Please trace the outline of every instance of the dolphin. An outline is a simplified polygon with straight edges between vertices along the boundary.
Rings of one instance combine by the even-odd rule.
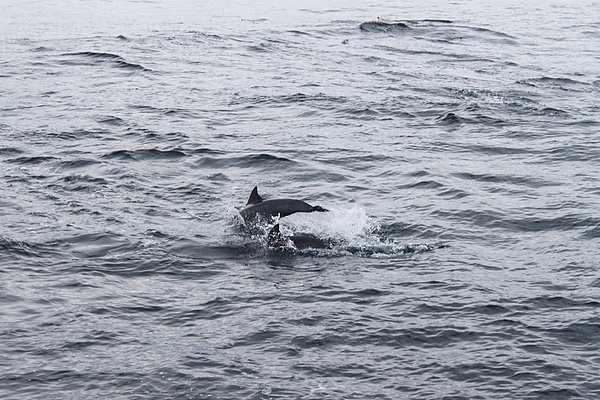
[[[251,193],[245,208],[240,211],[240,213],[246,223],[255,221],[258,219],[264,219],[267,217],[284,217],[297,212],[322,212],[329,211],[319,206],[312,206],[301,200],[287,199],[280,199],[264,200],[258,193],[257,187],[254,187]]]
[[[267,243],[269,247],[277,248],[282,247],[287,247],[290,241],[296,249],[306,249],[310,248],[317,249],[331,249],[331,245],[325,241],[311,236],[302,236],[296,235],[290,236],[286,236],[281,233],[279,224],[276,224],[269,233],[267,239]]]

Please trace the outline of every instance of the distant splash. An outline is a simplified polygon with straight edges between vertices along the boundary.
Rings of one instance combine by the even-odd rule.
[[[394,257],[400,255],[434,250],[440,246],[428,244],[401,244],[390,238],[385,238],[380,235],[382,227],[378,221],[368,216],[364,208],[357,206],[349,208],[331,208],[330,212],[318,215],[306,215],[298,214],[287,217],[285,221],[281,222],[283,227],[289,229],[288,234],[310,234],[320,238],[325,238],[337,244],[333,249],[333,254],[346,255],[353,255],[363,257],[383,258]]]

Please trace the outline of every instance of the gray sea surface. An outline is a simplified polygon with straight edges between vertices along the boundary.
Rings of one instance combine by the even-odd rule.
[[[27,1],[3,0],[0,4],[0,399],[600,399],[600,3],[596,1],[279,1]],[[239,215],[255,185],[264,199],[291,198],[327,208],[329,212],[299,213],[248,227]],[[332,249],[272,248],[265,237],[277,221],[284,235],[303,235],[328,241]]]

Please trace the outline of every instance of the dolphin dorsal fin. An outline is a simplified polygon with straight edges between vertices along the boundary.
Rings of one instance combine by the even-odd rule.
[[[263,199],[258,193],[257,187],[254,187],[254,188],[251,193],[247,203],[247,205],[250,205],[259,203],[263,201]]]
[[[272,247],[276,247],[283,246],[285,242],[285,238],[280,231],[280,227],[277,223],[270,231],[267,238],[268,245]]]
[[[275,224],[271,230],[270,229],[269,236],[281,235],[280,228],[279,224]]]

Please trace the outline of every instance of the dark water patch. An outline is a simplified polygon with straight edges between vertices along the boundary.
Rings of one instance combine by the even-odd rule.
[[[513,231],[522,232],[533,232],[556,231],[561,232],[563,231],[578,230],[582,228],[597,227],[600,223],[600,219],[591,217],[584,217],[577,215],[567,215],[553,218],[540,218],[508,219],[500,218],[495,221],[490,221],[492,226],[502,228]]]
[[[470,310],[476,314],[489,315],[489,316],[494,315],[500,315],[508,313],[512,311],[508,308],[498,304],[487,304],[485,305],[479,305],[471,307],[470,306]],[[469,308],[465,308],[465,311],[469,311]]]
[[[453,112],[450,112],[436,118],[436,122],[441,125],[451,127],[458,127],[464,124],[479,124],[483,125],[487,127],[492,126],[499,126],[506,123],[506,121],[498,118],[488,116],[480,113],[467,117],[459,115]]]
[[[571,117],[569,113],[565,111],[559,109],[548,107],[544,108],[543,108],[537,112],[538,115],[547,116],[564,119],[570,118]]]
[[[491,320],[483,323],[482,322],[481,326],[497,327],[501,328],[505,330],[509,333],[514,333],[518,327],[521,331],[527,329],[527,325],[520,321],[506,317],[501,318]],[[509,328],[515,330],[509,332]]]
[[[423,19],[421,20],[407,20],[407,22],[412,24],[429,25],[433,25],[440,24],[444,25],[449,24],[453,24],[454,22],[450,20],[438,19]]]
[[[573,389],[561,388],[554,387],[549,389],[541,390],[536,390],[530,391],[525,394],[525,399],[537,399],[560,400],[581,399],[585,399],[585,396],[580,395],[579,391]]]
[[[450,211],[442,210],[435,210],[431,212],[433,216],[450,220],[454,220],[470,222],[476,226],[480,226],[489,227],[493,224],[502,224],[505,216],[502,213],[489,210],[464,210],[459,210]]]
[[[186,281],[193,280],[198,282],[209,281],[215,277],[222,274],[226,267],[218,263],[218,257],[203,256],[194,258],[179,254],[168,248],[168,244],[164,244],[164,249],[158,246],[151,249],[143,249],[138,243],[128,249],[125,247],[118,250],[123,252],[118,254],[110,253],[94,262],[89,259],[89,264],[77,264],[68,268],[68,270],[122,277],[128,279],[145,277],[162,276],[175,281]],[[208,262],[204,259],[212,260]]]
[[[455,364],[443,368],[440,372],[444,373],[451,380],[461,382],[479,383],[484,382],[489,382],[490,377],[503,377],[508,378],[515,375],[518,371],[512,367],[507,366],[499,361],[489,361],[485,363],[471,363],[467,364],[463,363]],[[506,381],[508,384],[510,381]]]
[[[321,109],[336,109],[338,105],[348,102],[349,100],[342,96],[332,96],[321,93],[315,94],[307,94],[299,92],[291,95],[263,96],[246,97],[238,96],[230,101],[230,105],[240,105],[249,104],[250,107],[263,104],[272,105],[279,107],[285,107],[292,105],[304,104]]]
[[[67,53],[63,55],[70,55],[87,57],[97,59],[111,59],[109,60],[121,59],[121,56],[114,54],[110,53],[90,52],[78,52],[74,53]]]
[[[374,21],[370,21],[359,24],[359,29],[364,32],[375,33],[401,33],[411,28],[408,25],[402,22],[392,22]]]
[[[39,53],[40,52],[48,52],[53,50],[54,49],[44,46],[39,46],[32,49],[30,50],[33,52]]]
[[[206,39],[210,39],[212,41],[221,41],[225,39],[223,37],[213,33],[209,33],[194,31],[188,31],[187,33],[194,35],[196,37],[201,37]]]
[[[99,178],[86,175],[69,175],[62,178],[61,179],[64,184],[59,186],[64,190],[77,192],[80,191],[94,191],[103,190],[108,184],[107,180],[103,178]],[[55,185],[50,185],[49,187],[57,186]]]
[[[124,344],[123,340],[120,340],[120,335],[116,333],[100,330],[94,330],[89,332],[88,332],[76,340],[69,340],[62,344],[61,349],[69,351],[81,351],[91,347],[96,347],[100,346],[107,347],[112,347]],[[128,338],[125,343],[130,344],[132,343]]]
[[[135,161],[158,160],[175,160],[188,156],[185,152],[178,150],[170,150],[148,149],[143,149],[141,150],[118,150],[104,155],[102,158],[111,160],[113,159],[127,161]]]
[[[348,155],[344,156],[336,153],[332,154],[330,158],[319,160],[324,163],[332,164],[344,167],[354,171],[366,171],[378,168],[378,166],[384,163],[396,162],[397,160],[386,155],[377,154]]]
[[[96,160],[90,159],[81,159],[77,160],[63,161],[59,163],[60,167],[65,169],[68,170],[74,169],[85,168],[94,165],[99,164],[100,162]]]
[[[562,146],[545,151],[546,156],[543,158],[542,162],[546,162],[549,160],[555,161],[578,162],[590,162],[598,164],[600,161],[600,149],[596,146],[590,146],[585,144],[581,145],[577,144],[566,144]]]
[[[226,175],[222,173],[217,173],[207,176],[207,178],[208,180],[216,182],[231,182],[231,179]]]
[[[466,119],[460,117],[456,114],[452,112],[450,112],[446,114],[437,118],[438,123],[442,125],[449,126],[454,126],[459,125],[466,121]]]
[[[115,126],[122,126],[126,124],[126,122],[122,119],[118,117],[114,116],[106,116],[99,119],[98,120],[99,123]]]
[[[600,351],[600,322],[596,317],[586,322],[579,322],[570,324],[562,328],[550,329],[544,329],[545,333],[556,338],[565,344],[574,345],[581,345],[585,346],[584,348],[590,351]]]
[[[491,335],[469,329],[465,327],[451,326],[429,326],[425,328],[402,329],[386,328],[382,328],[377,330],[373,333],[365,335],[363,338],[356,338],[348,339],[351,343],[362,344],[368,343],[373,345],[394,348],[419,348],[423,349],[440,348],[445,348],[463,343],[470,343],[479,341]]]
[[[393,236],[406,237],[419,236],[428,228],[420,224],[412,224],[401,222],[396,222],[394,223],[382,225],[379,229],[378,233],[384,237]]]
[[[449,200],[456,200],[471,196],[471,193],[469,193],[460,189],[458,189],[448,188],[444,190],[440,190],[436,195],[437,196],[445,198]]]
[[[595,239],[600,238],[600,225],[598,225],[582,233],[581,237],[585,239]]]
[[[529,299],[522,305],[536,309],[554,309],[579,310],[589,308],[596,309],[600,309],[600,302],[593,300],[579,300],[567,298],[560,296],[543,296]]]
[[[64,251],[68,251],[75,256],[82,258],[98,258],[113,254],[117,254],[129,251],[136,247],[125,237],[119,234],[103,233],[89,233],[61,239],[56,241],[56,244],[62,247]]]
[[[217,260],[241,258],[264,255],[266,251],[265,245],[258,240],[251,242],[240,244],[232,244],[224,243],[221,245],[213,245],[207,246],[196,240],[190,239],[177,238],[171,245],[170,251],[179,257],[183,257],[195,260],[213,261]],[[213,273],[207,270],[208,275]]]
[[[11,304],[23,302],[25,299],[19,296],[11,294],[4,293],[0,293],[0,304]],[[6,338],[11,336],[17,333],[13,330],[9,331],[3,329],[3,330],[0,331],[0,338]],[[4,271],[0,269],[0,273],[4,273]]]
[[[582,119],[584,120],[573,121],[567,122],[567,125],[575,126],[588,127],[595,127],[599,125],[600,125],[600,121],[596,120]]]
[[[507,156],[530,155],[536,155],[541,153],[541,151],[537,149],[526,147],[511,147],[495,145],[478,144],[472,145],[468,145],[457,144],[452,145],[462,149],[462,151],[468,152],[479,153],[490,156],[494,156],[503,155]]]
[[[311,170],[309,171],[299,171],[290,176],[290,180],[297,182],[315,182],[319,181],[324,182],[343,182],[348,181],[352,179],[345,175],[337,173],[325,171],[315,171]]]
[[[6,182],[11,183],[16,183],[31,184],[32,182],[39,181],[44,181],[52,177],[44,175],[6,175],[3,177]]]
[[[207,45],[218,45],[226,40],[230,40],[238,42],[242,42],[245,41],[240,39],[236,36],[227,38],[216,34],[207,33],[195,30],[186,30],[188,31],[183,31],[176,35],[169,35],[164,32],[157,31],[158,35],[152,39],[154,39],[160,42],[164,41],[180,46],[198,46],[198,44]]]
[[[488,28],[474,27],[466,27],[469,29],[473,30],[473,31],[482,33],[491,34],[495,36],[504,37],[502,38],[516,39],[516,37],[506,34],[502,32],[493,30]]]
[[[377,111],[368,107],[352,107],[350,108],[343,108],[336,110],[336,114],[343,116],[350,119],[370,121],[377,119],[381,114]]]
[[[480,174],[468,173],[465,172],[461,173],[455,173],[451,175],[461,179],[486,183],[491,183],[496,184],[507,183],[515,185],[520,185],[532,188],[538,188],[558,185],[558,183],[550,182],[545,180],[532,177],[517,176],[511,175],[502,175]]]
[[[390,66],[394,63],[390,61],[380,57],[374,56],[367,56],[362,59],[366,62],[371,63],[382,66]]]
[[[503,229],[516,232],[539,232],[554,231],[561,232],[597,226],[600,221],[595,218],[576,215],[568,215],[552,218],[540,218],[533,217],[520,219],[508,218],[503,214],[499,212],[488,210],[472,210],[466,211],[462,210],[452,211],[447,211],[437,210],[432,213],[439,217],[454,220],[467,221],[477,226],[500,228]]]
[[[24,152],[24,151],[20,149],[11,147],[4,147],[0,148],[0,156],[13,156],[17,155],[25,153]]]
[[[174,116],[194,119],[199,117],[199,115],[198,114],[186,109],[182,109],[171,108],[167,109],[164,109],[162,112],[163,115],[168,116]]]
[[[559,89],[568,91],[577,90],[581,90],[581,86],[586,87],[590,85],[585,82],[563,77],[558,78],[545,76],[540,78],[531,78],[518,81],[516,83],[535,87],[542,87]]]
[[[36,258],[51,257],[57,253],[57,252],[54,248],[53,244],[47,244],[24,241],[16,240],[8,237],[0,236],[0,257],[7,259],[20,258]]]
[[[264,153],[262,154],[251,154],[246,156],[226,157],[217,158],[213,157],[202,157],[196,164],[203,167],[208,167],[231,168],[235,167],[240,168],[261,168],[266,170],[284,168],[282,169],[287,169],[297,165],[297,162],[287,158]]]
[[[154,131],[150,129],[142,128],[134,128],[128,127],[126,132],[123,133],[123,135],[131,138],[145,144],[156,144],[164,147],[166,144],[170,143],[174,146],[189,143],[189,137],[185,133],[179,132],[174,132],[162,133]]]
[[[311,36],[311,34],[307,32],[296,30],[288,30],[287,32],[297,35],[306,36]]]
[[[421,180],[423,181],[414,182],[410,182],[396,187],[399,189],[439,189],[445,187],[444,185],[436,181],[432,180]]]
[[[517,38],[511,35],[495,30],[475,26],[459,25],[450,20],[446,20],[424,19],[426,20],[408,20],[401,22],[388,23],[381,21],[368,22],[360,25],[361,31],[372,32],[393,33],[398,34],[406,32],[410,32],[415,39],[424,40],[435,43],[450,44],[461,43],[469,40],[473,41],[505,44],[512,45],[518,45]]]
[[[246,49],[251,52],[258,53],[268,53],[277,51],[277,49],[274,45],[273,43],[272,43],[263,42],[258,44],[254,45],[247,46]]]
[[[361,380],[365,378],[374,376],[378,372],[377,369],[369,367],[365,365],[353,364],[340,365],[339,362],[334,365],[318,366],[314,364],[307,364],[299,363],[294,365],[293,369],[299,371],[308,376],[313,376],[321,378],[334,377],[342,377]],[[388,396],[373,396],[374,399],[378,398],[386,399]],[[321,344],[316,345],[321,347]],[[295,341],[294,344],[298,345]],[[303,347],[300,344],[299,347]]]
[[[420,177],[427,176],[431,175],[431,173],[425,170],[417,170],[409,173],[407,173],[407,176],[414,177]]]
[[[28,157],[20,157],[12,159],[6,160],[7,162],[16,164],[25,165],[37,165],[55,161],[59,159],[53,156],[30,156]]]
[[[184,366],[195,369],[208,369],[206,368],[214,369],[215,372],[228,366],[224,364],[214,359],[208,357],[204,355],[186,355],[182,364]],[[215,380],[222,380],[223,378],[214,377]]]
[[[166,389],[163,384],[155,386],[157,378],[153,378],[146,373],[132,370],[116,371],[112,372],[98,371],[87,373],[69,369],[38,368],[19,372],[13,372],[2,376],[6,383],[5,387],[11,394],[11,398],[46,399],[79,399],[99,396],[120,398],[122,393],[127,393],[128,398],[146,398],[149,391],[156,394],[161,398],[169,397],[166,393],[172,393],[173,388]],[[105,359],[109,357],[109,352],[98,358]],[[110,382],[111,389],[105,388],[106,382]],[[51,393],[61,393],[55,397]]]
[[[384,297],[390,294],[387,291],[371,288],[363,289],[347,291],[342,291],[332,290],[319,292],[318,296],[321,301],[350,302],[356,304],[369,304],[377,300],[378,297]]]
[[[186,119],[195,119],[200,118],[201,114],[193,111],[189,109],[170,107],[166,108],[159,108],[151,106],[145,105],[129,105],[128,107],[135,110],[143,112],[150,113],[160,116],[164,116],[175,117]]]
[[[243,308],[239,303],[230,301],[222,298],[216,298],[205,303],[184,311],[174,310],[166,310],[157,321],[168,326],[184,327],[197,326],[200,320],[213,320],[230,316],[235,314]]]
[[[436,56],[452,58],[457,58],[464,57],[463,55],[459,55],[446,53],[442,52],[423,49],[415,49],[399,47],[395,47],[387,45],[378,45],[373,46],[374,49],[378,49],[383,50],[387,52],[398,54],[410,55],[417,56]],[[391,76],[398,74],[393,71],[388,72]],[[422,90],[421,88],[412,88],[417,91]],[[409,76],[414,79],[416,76]]]
[[[69,141],[84,140],[92,138],[96,138],[99,139],[104,137],[106,131],[102,130],[86,129],[77,129],[72,131],[50,132],[39,132],[38,134],[54,142],[54,140]]]

